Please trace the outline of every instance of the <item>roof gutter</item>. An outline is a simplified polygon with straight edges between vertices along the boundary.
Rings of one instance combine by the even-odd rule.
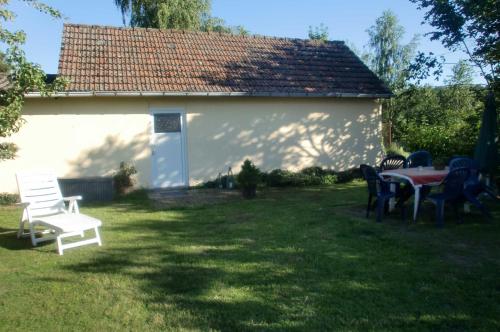
[[[152,92],[130,91],[67,91],[65,92],[59,92],[51,94],[50,97],[54,98],[59,97],[185,97],[189,96],[202,97],[308,97],[317,98],[324,97],[347,98],[365,98],[369,99],[378,98],[389,98],[394,95],[390,93],[380,94],[342,93],[275,93],[271,92],[267,93],[257,92]],[[38,92],[30,92],[25,94],[25,97],[30,98],[37,98],[44,97]]]

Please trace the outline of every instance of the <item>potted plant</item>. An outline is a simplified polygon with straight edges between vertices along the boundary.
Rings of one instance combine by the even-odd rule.
[[[243,162],[240,173],[237,176],[237,180],[239,185],[242,189],[243,196],[246,198],[254,198],[256,195],[256,189],[261,180],[261,171],[248,159]]]
[[[443,157],[438,157],[434,159],[433,165],[435,170],[444,170],[447,164],[447,159]]]

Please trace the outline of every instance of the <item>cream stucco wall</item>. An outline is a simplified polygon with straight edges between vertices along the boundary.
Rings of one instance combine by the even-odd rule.
[[[187,113],[187,148],[189,181],[191,185],[215,178],[220,171],[225,171],[229,165],[237,172],[244,158],[249,158],[263,169],[284,168],[294,170],[309,166],[316,165],[340,170],[356,166],[363,162],[374,163],[381,153],[380,130],[380,107],[374,100],[318,98],[210,98],[202,97],[180,98],[165,98],[69,97],[54,99],[28,99],[23,112],[26,122],[18,133],[7,140],[18,144],[20,149],[16,160],[0,162],[0,192],[16,192],[15,171],[42,168],[54,169],[61,177],[94,176],[109,175],[116,169],[120,161],[132,161],[138,169],[138,186],[150,186],[151,163],[150,128],[149,108],[181,108]]]

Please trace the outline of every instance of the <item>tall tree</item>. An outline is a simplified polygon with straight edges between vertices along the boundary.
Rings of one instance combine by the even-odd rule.
[[[322,41],[324,42],[328,40],[329,36],[328,28],[325,24],[321,23],[320,25],[315,27],[309,26],[308,35],[310,40],[317,40]]]
[[[414,55],[418,42],[418,36],[414,36],[410,42],[406,45],[402,43],[405,32],[394,13],[390,11],[384,11],[380,17],[376,19],[375,25],[371,26],[367,31],[369,36],[368,48],[369,52],[365,59],[368,63],[370,67],[396,95],[407,85],[408,79],[408,73],[407,69]],[[386,143],[390,145],[392,142],[392,128],[395,116],[395,110],[392,99],[383,101],[383,121],[385,125],[385,131]]]
[[[498,0],[409,0],[418,5],[419,9],[426,11],[424,21],[436,29],[428,34],[431,40],[440,40],[445,47],[451,50],[462,50],[469,56],[469,60],[478,67],[490,86],[498,83],[500,72],[500,6]]]
[[[449,78],[449,79],[444,82],[448,85],[455,86],[465,86],[473,84],[473,79],[474,71],[470,64],[465,60],[461,59],[454,65],[452,69],[452,73]]]
[[[406,45],[402,42],[404,37],[405,31],[403,27],[394,13],[390,11],[384,11],[380,17],[376,19],[375,25],[371,26],[367,31],[369,38],[368,47],[371,55],[368,59],[371,68],[391,89],[396,90],[402,89],[407,84],[407,74],[406,70],[415,54],[415,51],[418,44],[418,35],[413,36],[412,40]]]
[[[129,25],[133,26],[159,28],[182,29],[187,29],[198,30],[201,26],[203,16],[209,13],[210,7],[210,0],[115,0],[115,3],[121,10],[123,17],[124,25],[126,22],[126,17],[130,15]]]
[[[468,54],[469,60],[479,68],[488,85],[489,92],[485,105],[479,138],[475,150],[475,157],[479,162],[481,168],[492,176],[496,168],[496,161],[498,154],[498,120],[495,97],[500,93],[500,6],[498,0],[409,0],[418,5],[418,8],[425,11],[424,21],[436,29],[429,33],[431,40],[439,40],[444,46],[453,51],[459,49]]]
[[[27,92],[36,90],[43,95],[48,95],[64,86],[65,82],[64,78],[57,78],[52,84],[46,84],[45,79],[46,75],[39,65],[29,62],[26,57],[22,47],[26,39],[26,35],[22,30],[14,31],[8,29],[5,23],[9,21],[13,21],[16,17],[15,13],[8,9],[9,0],[0,0],[0,42],[4,50],[0,56],[1,63],[0,68],[0,74],[5,78],[7,83],[0,89],[0,137],[4,138],[18,132],[23,122],[21,115],[21,111],[24,103],[24,97]],[[62,18],[61,13],[53,8],[41,2],[34,0],[20,0],[29,6],[41,12],[49,15],[55,18]],[[17,150],[15,144],[4,142],[0,144],[0,160],[13,159]]]
[[[129,26],[145,27],[169,29],[198,30],[224,32],[245,35],[249,33],[241,26],[232,27],[225,24],[224,20],[210,15],[210,10],[211,4],[210,0],[115,0],[115,5],[121,9],[124,24],[127,24],[127,17],[129,17]]]
[[[201,31],[216,32],[230,33],[238,35],[248,35],[249,31],[244,28],[244,27],[240,25],[236,26],[231,26],[227,25],[223,19],[217,17],[213,17],[209,15],[205,15],[202,20],[202,23],[200,29]]]

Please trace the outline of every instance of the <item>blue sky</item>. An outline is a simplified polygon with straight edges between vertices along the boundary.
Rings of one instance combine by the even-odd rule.
[[[418,11],[415,5],[407,0],[297,0],[212,0],[212,15],[223,18],[229,25],[242,25],[252,33],[272,36],[302,38],[307,38],[308,26],[323,23],[329,28],[329,37],[333,40],[347,40],[362,49],[368,40],[366,29],[374,24],[375,20],[385,10],[390,9],[397,15],[406,32],[406,43],[416,34],[421,34],[419,50],[445,56],[447,64],[440,82],[428,82],[432,84],[442,84],[443,79],[450,73],[451,66],[461,58],[467,58],[462,52],[452,52],[442,47],[439,42],[431,42],[424,34],[432,30],[430,26],[420,24],[423,19],[423,12]],[[12,0],[11,7],[18,15],[14,24],[9,25],[13,28],[21,28],[29,35],[25,48],[29,60],[40,64],[45,71],[56,74],[63,20],[54,20],[33,10],[20,1]],[[44,2],[63,12],[68,22],[75,23],[123,26],[120,10],[114,4],[114,0],[47,0]],[[482,84],[483,80],[478,76],[475,81]]]

